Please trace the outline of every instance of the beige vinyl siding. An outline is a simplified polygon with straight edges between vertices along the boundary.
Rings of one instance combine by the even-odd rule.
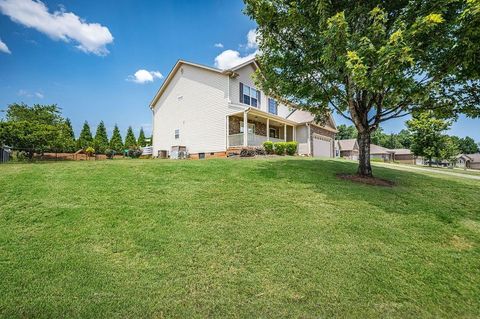
[[[154,107],[154,127],[153,146],[154,156],[158,155],[158,150],[166,150],[170,152],[172,146],[177,145],[186,146],[189,153],[226,151],[226,116],[228,112],[227,90],[228,86],[228,76],[184,64],[175,75],[165,91]],[[175,129],[180,129],[180,139],[175,139]]]
[[[240,104],[240,83],[244,84],[255,89],[258,89],[253,80],[252,75],[255,70],[252,64],[249,64],[235,71],[239,75],[235,78],[230,78],[230,99],[231,103],[236,104]],[[292,109],[283,104],[278,103],[277,108],[277,114],[285,119],[290,113]],[[259,109],[265,112],[269,112],[268,107],[268,96],[261,90],[261,96],[260,105]]]

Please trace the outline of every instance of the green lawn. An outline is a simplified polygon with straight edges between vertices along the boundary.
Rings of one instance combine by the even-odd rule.
[[[217,160],[195,161],[130,160],[0,165],[0,318],[54,318],[225,317],[291,317],[312,318],[335,317],[446,317],[480,317],[480,181],[441,175],[433,176],[375,167],[374,174],[395,181],[397,187],[391,188],[367,186],[337,179],[335,173],[356,171],[355,162],[287,158],[271,160]]]

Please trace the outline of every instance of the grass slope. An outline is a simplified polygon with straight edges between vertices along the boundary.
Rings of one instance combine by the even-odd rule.
[[[383,188],[362,185],[336,179],[335,173],[356,171],[355,163],[305,159],[277,159],[273,160],[224,160],[188,161],[131,160],[0,165],[0,317],[96,318],[127,317],[421,317],[480,317],[480,182],[441,175],[436,177],[375,167],[376,176],[396,181],[396,188]]]

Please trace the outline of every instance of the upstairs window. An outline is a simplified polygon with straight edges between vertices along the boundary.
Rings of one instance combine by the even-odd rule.
[[[240,103],[246,104],[255,107],[260,107],[260,99],[261,95],[259,91],[242,83],[240,83]]]
[[[175,139],[179,139],[180,134],[179,129],[175,129],[174,135],[175,133],[174,137],[175,135]]]
[[[277,105],[277,101],[273,99],[269,98],[268,101],[268,109],[269,113],[277,115],[278,113]]]

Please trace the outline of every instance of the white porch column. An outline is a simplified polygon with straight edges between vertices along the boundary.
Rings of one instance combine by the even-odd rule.
[[[247,146],[248,144],[248,115],[246,111],[245,110],[243,117],[244,132],[243,139],[243,146]]]
[[[284,140],[286,143],[287,139],[287,124],[284,124]]]
[[[268,141],[270,140],[269,133],[270,124],[269,122],[269,118],[267,118],[266,128],[267,140]]]
[[[229,117],[231,116],[227,116],[226,119],[226,148],[228,149],[230,145],[229,144],[229,134],[230,136],[229,129]]]
[[[294,126],[292,126],[292,131],[293,141],[296,141],[296,127]]]

